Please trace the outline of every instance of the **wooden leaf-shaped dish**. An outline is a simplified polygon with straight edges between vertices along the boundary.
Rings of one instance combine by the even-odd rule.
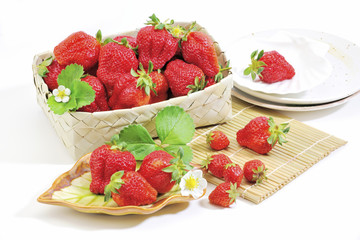
[[[112,199],[108,202],[104,202],[104,196],[93,194],[89,189],[91,178],[89,162],[91,153],[89,153],[78,160],[73,167],[69,171],[64,173],[56,179],[52,185],[48,190],[38,197],[38,201],[42,203],[64,206],[69,207],[78,211],[88,213],[100,213],[112,215],[143,214],[150,214],[155,212],[170,204],[185,202],[195,199],[192,196],[182,196],[178,185],[175,185],[173,189],[168,193],[159,195],[156,201],[150,205],[142,206],[129,206],[119,207]],[[206,191],[205,189],[202,197]]]

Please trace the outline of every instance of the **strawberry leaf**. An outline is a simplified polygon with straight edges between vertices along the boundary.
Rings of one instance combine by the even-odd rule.
[[[70,98],[69,102],[65,103],[60,103],[55,101],[55,97],[53,96],[51,96],[48,100],[47,102],[50,109],[52,111],[56,114],[61,115],[68,111],[68,110],[73,109],[76,107],[76,102],[74,98]]]
[[[58,76],[58,80],[57,81],[59,85],[62,85],[68,88],[70,88],[73,81],[80,80],[82,76],[84,73],[83,67],[77,64],[70,64],[72,65],[68,65]]]
[[[175,106],[168,106],[159,112],[156,118],[156,127],[157,133],[162,144],[180,145],[184,145],[190,142],[193,137],[195,132],[195,128],[193,120],[181,107]]]
[[[92,88],[87,82],[79,81],[73,81],[72,85],[70,89],[72,89],[73,97],[76,101],[77,106],[76,106],[75,110],[76,110],[91,103],[95,100],[95,92]]]
[[[193,153],[191,148],[189,146],[185,145],[171,145],[164,147],[164,150],[175,157],[180,148],[184,149],[183,150],[183,154],[182,159],[184,163],[185,164],[189,164],[191,161],[193,157]]]

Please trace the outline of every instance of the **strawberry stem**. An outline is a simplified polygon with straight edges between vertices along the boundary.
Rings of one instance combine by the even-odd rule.
[[[246,68],[243,73],[245,75],[251,75],[252,80],[256,80],[256,76],[260,76],[258,77],[262,78],[261,72],[265,69],[264,68],[263,66],[267,66],[265,65],[267,64],[260,60],[264,53],[264,50],[261,50],[259,53],[258,50],[256,50],[251,53],[251,64],[248,65],[250,66]]]
[[[105,186],[104,191],[105,197],[104,195],[104,200],[105,202],[109,201],[111,197],[111,193],[118,193],[118,188],[119,190],[124,183],[123,179],[122,181],[123,174],[124,176],[124,171],[117,171],[119,172],[115,172],[111,177],[110,183],[109,184]]]
[[[274,120],[271,116],[268,120],[270,136],[268,137],[267,142],[272,145],[272,148],[277,142],[281,145],[287,142],[286,138],[286,134],[290,131],[290,127],[287,125],[290,123],[283,123],[279,125],[276,125]]]

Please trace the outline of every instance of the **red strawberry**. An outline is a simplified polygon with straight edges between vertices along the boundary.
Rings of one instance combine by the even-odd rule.
[[[120,42],[121,42],[123,38],[126,38],[127,41],[132,48],[136,48],[137,46],[136,37],[131,36],[121,35],[122,36],[118,36],[114,38],[115,41]]]
[[[211,131],[207,136],[206,141],[210,146],[213,150],[221,150],[227,148],[230,142],[228,138],[223,132],[219,131]]]
[[[168,192],[172,189],[176,182],[172,180],[172,173],[168,172],[164,172],[163,169],[170,166],[170,162],[174,157],[168,153],[162,150],[158,150],[153,152],[149,154],[144,158],[140,168],[138,171],[151,185],[153,187],[157,190],[158,193],[164,193]]]
[[[233,204],[236,200],[236,199],[240,194],[237,189],[237,185],[236,183],[234,184],[229,182],[225,182],[220,184],[210,193],[209,198],[210,203],[224,207],[228,207]]]
[[[295,74],[294,68],[287,62],[285,58],[276,51],[272,51],[266,52],[263,50],[258,53],[257,49],[251,55],[251,63],[248,68],[244,69],[244,75],[248,75],[251,74],[252,79],[255,80],[257,74],[261,81],[268,83],[273,83],[293,78]]]
[[[90,105],[84,106],[77,110],[78,111],[90,112],[105,111],[109,110],[109,107],[107,101],[107,97],[105,88],[101,81],[97,78],[93,76],[89,75],[84,78],[80,79],[83,81],[87,82],[92,88],[95,92],[95,99]]]
[[[150,103],[155,103],[167,100],[168,98],[168,91],[169,87],[168,82],[164,74],[163,74],[159,71],[155,71],[150,73],[150,76],[153,82],[156,86],[154,89],[156,93],[156,95],[153,91],[149,94],[151,94]]]
[[[54,53],[55,57],[59,63],[59,64],[64,65],[68,65],[74,63],[78,64],[83,66],[84,70],[85,71],[89,69],[95,65],[98,61],[99,54],[101,46],[101,39],[98,39],[101,37],[100,30],[97,34],[97,38],[87,34],[83,31],[79,31],[72,34],[65,39],[57,45],[54,49]]]
[[[101,49],[99,57],[99,64],[97,72],[97,77],[102,81],[106,88],[109,97],[111,97],[115,84],[124,73],[130,73],[131,69],[138,69],[138,61],[135,53],[125,40],[124,42],[120,43],[116,42],[110,42],[103,46]]]
[[[219,178],[223,178],[224,174],[224,169],[227,164],[232,163],[232,162],[228,156],[224,154],[217,154],[210,156],[206,157],[208,158],[202,162],[202,166],[206,168],[205,169],[209,170],[213,175]]]
[[[224,178],[226,182],[236,183],[237,185],[237,187],[239,187],[242,181],[244,172],[243,171],[239,165],[235,163],[232,163],[225,165],[224,174]]]
[[[134,76],[129,73],[124,74],[120,75],[118,80],[114,88],[112,96],[109,99],[109,105],[111,109],[124,109],[136,107],[148,104],[150,101],[150,90],[147,91],[145,90],[153,87],[145,84],[148,84],[143,82],[144,86],[138,83],[138,78]]]
[[[138,45],[138,49],[139,61],[143,64],[144,68],[148,68],[149,60],[153,63],[155,69],[161,69],[175,54],[178,48],[178,43],[179,39],[175,38],[168,32],[169,24],[161,23],[159,19],[153,14],[150,18],[151,20],[146,23],[153,26],[147,26],[140,29],[137,35],[136,40]]]
[[[280,145],[286,142],[285,138],[285,134],[289,133],[290,127],[287,127],[288,123],[284,123],[276,126],[272,117],[269,118],[262,116],[253,119],[242,129],[237,132],[237,142],[242,146],[247,147],[260,154],[265,154],[272,150],[272,149],[278,141]]]
[[[200,68],[192,64],[189,64],[179,59],[177,59],[168,63],[164,74],[169,84],[172,93],[175,97],[179,96],[183,96],[188,94],[194,92],[204,89],[206,84],[204,74]]]
[[[130,171],[135,171],[136,167],[136,161],[134,157],[131,153],[126,151],[122,151],[118,149],[113,149],[108,145],[102,145],[93,151],[90,158],[90,167],[92,179],[90,186],[90,191],[96,194],[103,194],[105,186],[110,182],[110,179],[113,173],[121,170]]]
[[[183,39],[181,43],[181,52],[183,57],[185,61],[189,63],[194,64],[200,68],[201,68],[205,75],[211,77],[215,77],[219,73],[220,69],[216,52],[212,39],[206,34],[202,32],[191,32],[192,27],[193,29],[194,24],[190,27],[189,32]]]
[[[157,196],[157,192],[146,180],[142,175],[137,172],[133,171],[129,171],[125,172],[124,171],[120,171],[115,173],[111,176],[111,180],[109,184],[105,188],[105,201],[109,200],[111,196],[116,203],[120,206],[136,206],[147,205],[152,203],[156,201]]]
[[[57,80],[58,76],[65,67],[64,65],[60,65],[55,58],[54,60],[53,57],[48,57],[50,58],[45,59],[42,63],[38,65],[38,73],[43,79],[47,85],[50,91],[54,90],[54,89],[58,88],[58,84]]]
[[[266,174],[266,170],[265,166],[263,162],[259,160],[252,160],[245,163],[243,169],[245,178],[250,182],[256,182],[256,184],[258,184],[262,183],[262,181],[267,179]]]

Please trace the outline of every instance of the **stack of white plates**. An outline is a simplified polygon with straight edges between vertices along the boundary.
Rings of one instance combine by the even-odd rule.
[[[247,102],[264,107],[274,109],[292,111],[307,111],[323,109],[337,106],[346,102],[360,92],[360,48],[353,43],[339,37],[326,33],[307,30],[295,29],[288,29],[284,30],[276,30],[254,33],[239,39],[230,44],[227,49],[226,54],[230,61],[234,78],[234,84],[233,95]],[[248,76],[243,76],[243,70],[247,67],[250,62],[250,53],[256,49],[265,51],[276,50],[294,67],[296,73],[293,79],[271,84],[267,84],[260,81],[254,81]]]

